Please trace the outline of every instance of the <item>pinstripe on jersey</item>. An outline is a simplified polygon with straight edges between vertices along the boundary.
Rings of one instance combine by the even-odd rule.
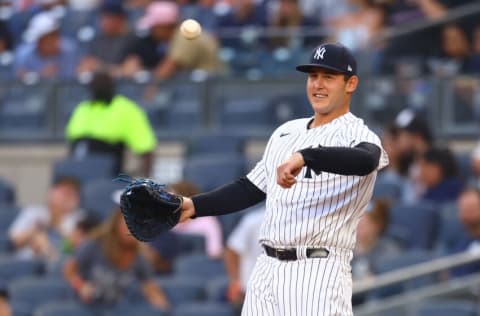
[[[333,251],[350,251],[354,248],[356,226],[361,215],[371,197],[376,176],[376,171],[364,177],[356,176],[345,176],[323,172],[318,175],[304,167],[297,177],[297,182],[291,189],[283,189],[276,183],[276,168],[298,150],[309,147],[330,146],[353,147],[362,142],[369,142],[381,147],[380,139],[358,118],[351,113],[347,113],[324,125],[311,129],[307,128],[310,118],[289,121],[278,128],[272,135],[267,145],[262,159],[246,177],[267,195],[265,218],[260,233],[260,241],[274,247],[326,247]],[[383,149],[378,168],[382,168],[388,164],[388,158]],[[346,258],[351,256],[346,252]]]

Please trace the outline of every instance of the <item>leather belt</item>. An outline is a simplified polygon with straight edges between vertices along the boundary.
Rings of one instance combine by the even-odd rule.
[[[291,261],[298,260],[297,253],[297,248],[279,249],[273,248],[267,245],[263,245],[265,252],[268,256],[276,258],[282,261]],[[306,248],[306,254],[307,258],[327,258],[330,252],[325,248]]]

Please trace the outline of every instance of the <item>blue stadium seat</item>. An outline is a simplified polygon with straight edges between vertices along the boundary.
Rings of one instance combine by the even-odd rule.
[[[454,300],[448,301],[441,301],[435,301],[422,303],[417,309],[415,315],[418,316],[433,316],[431,315],[440,316],[478,316],[479,306],[473,302],[469,301]]]
[[[207,191],[234,180],[244,174],[244,166],[245,162],[243,156],[235,155],[219,155],[204,155],[187,158],[184,166],[183,175],[184,179],[192,182],[200,187],[202,191]]]
[[[221,302],[227,302],[227,299],[226,295],[229,283],[229,278],[226,276],[220,276],[211,280],[206,286],[206,296],[208,301]]]
[[[231,305],[223,303],[208,302],[210,303],[193,303],[187,304],[174,308],[172,312],[172,316],[213,316],[211,315],[220,316],[234,316],[235,314]]]
[[[53,179],[55,180],[64,177],[73,177],[83,184],[89,181],[100,179],[112,179],[114,165],[113,160],[111,157],[104,155],[90,155],[82,159],[65,158],[65,159],[55,162],[53,169]]]
[[[424,202],[420,202],[416,204],[406,204],[396,205],[391,208],[389,225],[386,232],[386,235],[398,241],[403,246],[406,248],[432,249],[437,236],[437,232],[439,220],[439,212],[438,208],[435,204]]]
[[[175,131],[186,129],[191,130],[198,130],[202,126],[203,122],[203,116],[200,102],[198,96],[195,96],[191,98],[183,98],[175,97],[172,101],[166,112],[166,116],[165,120],[166,126],[168,130]]]
[[[276,127],[287,121],[300,118],[309,117],[313,115],[313,111],[307,97],[305,95],[302,90],[301,94],[297,92],[283,93],[279,93],[269,99],[270,124]]]
[[[22,277],[40,275],[44,272],[44,266],[42,262],[38,260],[24,260],[16,258],[6,255],[2,255],[0,258],[0,279],[7,284],[18,278]]]
[[[230,134],[227,132],[217,131],[219,132],[213,132],[194,135],[189,141],[187,145],[187,155],[192,156],[200,154],[243,154],[243,139],[236,135]]]
[[[455,157],[460,177],[464,182],[468,182],[469,179],[475,178],[473,169],[472,168],[471,152],[467,151],[468,152],[455,153]]]
[[[235,228],[246,213],[245,209],[244,211],[232,213],[220,216],[217,217],[220,223],[222,230],[222,236],[224,241],[226,242],[231,233]]]
[[[63,278],[43,278],[27,277],[12,281],[8,287],[8,289],[12,300],[28,303],[32,310],[33,310],[42,305],[52,301],[56,301],[67,300],[73,298],[73,293],[69,285],[65,282]]]
[[[0,105],[0,128],[10,133],[17,132],[29,132],[36,131],[36,136],[43,134],[48,132],[49,124],[49,119],[48,114],[52,112],[48,110],[48,100],[51,90],[51,86],[42,84],[30,85],[17,84],[11,86],[7,94],[3,99]]]
[[[0,207],[0,235],[2,235],[2,233],[7,233],[9,227],[13,222],[17,215],[18,214],[16,210],[14,210],[7,208],[2,207],[1,209]]]
[[[29,304],[24,302],[21,302],[9,299],[9,303],[11,307],[12,313],[13,316],[30,316],[32,315],[32,311]]]
[[[116,191],[121,190],[125,187],[125,183],[114,181],[110,178],[103,179],[97,179],[85,182],[82,186],[82,208],[93,215],[100,220],[104,220],[110,216],[117,205],[113,200],[113,196]]]
[[[96,313],[79,304],[74,302],[57,301],[55,302],[50,302],[43,305],[38,308],[34,311],[33,316],[67,316],[65,315],[72,316],[97,316]]]
[[[157,283],[163,290],[172,306],[178,306],[186,303],[203,300],[204,296],[204,281],[200,278],[189,277],[185,277],[181,275],[175,275],[170,277],[161,277],[157,279]]]
[[[186,254],[191,254],[196,253],[201,254],[205,254],[205,243],[206,243],[204,235],[190,234],[175,234],[178,243],[179,251],[179,255]]]
[[[160,316],[166,316],[170,314],[157,308],[156,308],[145,302],[146,303],[140,304],[121,304],[109,311],[105,312],[102,316]]]
[[[197,254],[192,254],[178,257],[174,263],[174,273],[176,276],[180,276],[200,278],[205,281],[221,275],[226,275],[225,267],[223,261],[219,259],[212,259],[205,255]]]
[[[78,104],[83,101],[87,100],[90,96],[87,86],[79,83],[59,83],[57,91],[55,95],[55,99],[56,103],[60,105],[59,110],[58,108],[59,113],[56,124],[58,127],[57,133],[59,137],[64,135],[64,129],[71,115]]]
[[[258,96],[245,95],[240,98],[233,97],[235,98],[226,99],[221,106],[220,121],[221,126],[228,127],[244,128],[255,127],[269,127],[271,124],[271,114],[269,106],[269,99],[264,97]]]
[[[441,207],[440,218],[439,224],[438,233],[435,248],[441,253],[447,253],[455,247],[460,240],[467,240],[467,234],[465,229],[459,219],[458,214],[458,210],[456,202],[445,205]]]
[[[380,261],[377,268],[379,274],[390,272],[395,270],[407,267],[411,265],[422,263],[434,259],[434,257],[431,252],[418,249],[414,249],[402,253],[397,256]],[[393,295],[399,294],[407,290],[424,286],[435,283],[436,275],[427,275],[415,279],[409,280],[375,290],[367,295],[371,298],[384,298]]]
[[[11,206],[15,205],[16,201],[16,190],[13,184],[11,183],[7,180],[3,178],[0,178],[0,209],[4,206]]]
[[[386,199],[392,202],[392,203],[396,203],[401,197],[403,189],[403,184],[401,178],[396,178],[384,176],[380,174],[377,179],[375,183],[372,197],[375,199]]]

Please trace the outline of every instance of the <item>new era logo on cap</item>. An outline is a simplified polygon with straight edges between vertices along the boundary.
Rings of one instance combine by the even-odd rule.
[[[346,74],[355,75],[357,66],[356,61],[349,49],[338,43],[326,43],[319,46],[313,50],[310,60],[310,63],[297,66],[296,69],[299,71],[308,73],[313,71],[316,68],[323,68]]]

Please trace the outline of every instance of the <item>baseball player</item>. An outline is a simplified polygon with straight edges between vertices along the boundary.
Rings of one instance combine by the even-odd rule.
[[[314,113],[313,117],[294,120],[284,123],[271,135],[262,158],[247,176],[210,192],[184,199],[181,221],[194,217],[226,214],[246,208],[266,199],[266,210],[259,237],[264,252],[258,258],[248,284],[242,315],[353,315],[351,301],[352,284],[350,263],[355,242],[356,226],[371,197],[377,171],[388,164],[388,158],[378,137],[357,117],[350,112],[350,100],[358,84],[356,61],[349,50],[340,44],[326,43],[314,49],[309,63],[297,66],[297,70],[308,74],[306,91]]]

